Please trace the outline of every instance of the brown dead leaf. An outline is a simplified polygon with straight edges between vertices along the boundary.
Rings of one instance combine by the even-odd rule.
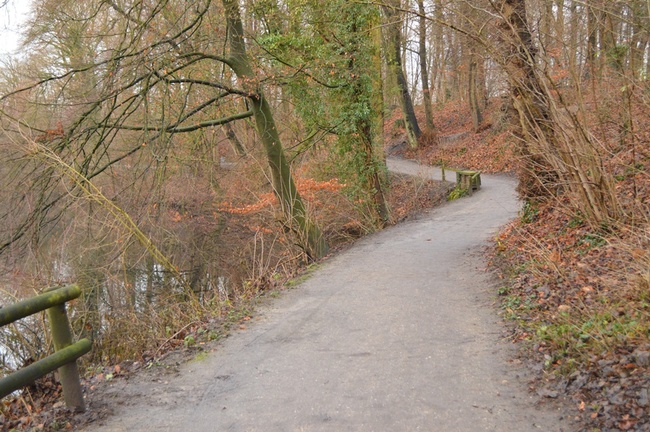
[[[632,428],[636,423],[636,422],[631,420],[627,420],[618,423],[618,427],[622,430],[628,430]]]
[[[634,248],[631,252],[631,254],[634,259],[638,259],[644,256],[645,254],[645,250],[638,248]]]
[[[554,263],[557,264],[558,264],[561,262],[562,258],[560,252],[556,250],[553,250],[549,255],[549,260]]]

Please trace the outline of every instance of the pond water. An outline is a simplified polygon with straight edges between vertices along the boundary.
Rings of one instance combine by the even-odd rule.
[[[229,277],[194,271],[181,272],[181,276],[192,283],[193,291],[190,293],[159,264],[153,263],[149,266],[135,266],[118,273],[108,274],[97,272],[89,272],[78,278],[78,283],[85,292],[86,298],[81,301],[77,300],[69,311],[71,321],[90,313],[94,313],[92,336],[102,332],[109,316],[114,316],[124,312],[136,315],[149,313],[153,309],[164,307],[171,300],[180,301],[190,295],[202,302],[218,298],[226,301],[231,291]],[[44,313],[39,313],[0,328],[0,375],[9,370],[15,370],[32,359],[42,357],[49,347],[44,328],[46,321]],[[61,280],[70,279],[72,274],[72,267],[66,263],[55,262],[52,267]],[[6,290],[0,290],[0,305],[12,303],[16,301]]]

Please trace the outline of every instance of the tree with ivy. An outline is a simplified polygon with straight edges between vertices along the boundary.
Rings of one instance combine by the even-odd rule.
[[[330,151],[332,165],[338,177],[345,183],[353,201],[361,204],[360,213],[368,217],[374,227],[382,226],[388,219],[388,208],[384,194],[386,181],[383,148],[383,102],[382,95],[380,14],[377,6],[337,0],[328,2],[287,2],[287,12],[264,16],[264,22],[268,23],[267,32],[257,40],[264,50],[270,61],[283,70],[285,76],[291,76],[285,87],[308,132],[308,139],[299,148],[304,150],[325,141]]]

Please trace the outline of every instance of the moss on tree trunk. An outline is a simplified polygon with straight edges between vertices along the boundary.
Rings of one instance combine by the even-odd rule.
[[[247,54],[243,33],[243,27],[240,15],[239,4],[236,0],[222,0],[225,10],[228,24],[230,43],[230,56],[228,63],[242,83],[248,94],[259,137],[264,147],[270,168],[273,188],[280,201],[283,212],[289,217],[289,227],[298,235],[300,243],[309,257],[315,259],[319,258],[327,254],[328,246],[319,229],[308,216],[307,211],[295,185],[276,126],[272,110],[262,91]]]

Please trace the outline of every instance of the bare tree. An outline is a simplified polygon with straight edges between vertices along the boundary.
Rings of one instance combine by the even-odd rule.
[[[521,189],[524,195],[533,198],[553,196],[560,190],[568,190],[575,205],[595,227],[606,224],[620,216],[620,209],[613,186],[612,177],[604,169],[602,159],[592,137],[574,114],[559,108],[553,94],[553,83],[539,66],[537,52],[527,20],[527,8],[524,0],[502,0],[494,10],[503,18],[499,27],[502,52],[501,62],[509,78],[514,106],[519,115],[519,123],[523,136],[522,149],[526,158],[528,179],[524,178]]]
[[[36,49],[56,49],[58,61],[49,65],[50,76],[5,94],[2,98],[6,105],[23,97],[57,94],[56,103],[47,102],[57,108],[58,126],[43,124],[43,119],[31,121],[20,113],[10,114],[32,135],[47,142],[48,147],[88,182],[94,181],[116,164],[126,160],[146,149],[155,149],[155,163],[163,162],[181,135],[194,133],[253,116],[270,166],[273,187],[288,217],[286,225],[296,232],[307,254],[315,258],[325,254],[328,249],[318,229],[309,219],[301,199],[296,190],[272,116],[271,108],[261,89],[259,78],[254,75],[245,50],[243,29],[235,1],[223,1],[223,10],[214,2],[207,0],[132,5],[122,1],[87,2],[81,7],[66,6],[68,11],[46,0],[40,3],[28,40]],[[0,249],[6,248],[31,230],[36,230],[58,219],[52,215],[64,211],[67,194],[54,193],[56,181],[40,175],[42,185],[34,185],[33,191],[41,190],[41,201],[23,216],[23,221],[0,245]],[[212,43],[209,26],[220,26],[224,30],[227,24],[220,17],[220,12],[226,11],[230,40],[230,55],[219,51],[221,45]],[[224,67],[236,72],[237,81],[220,73]],[[249,108],[238,112],[237,101],[244,101]]]

